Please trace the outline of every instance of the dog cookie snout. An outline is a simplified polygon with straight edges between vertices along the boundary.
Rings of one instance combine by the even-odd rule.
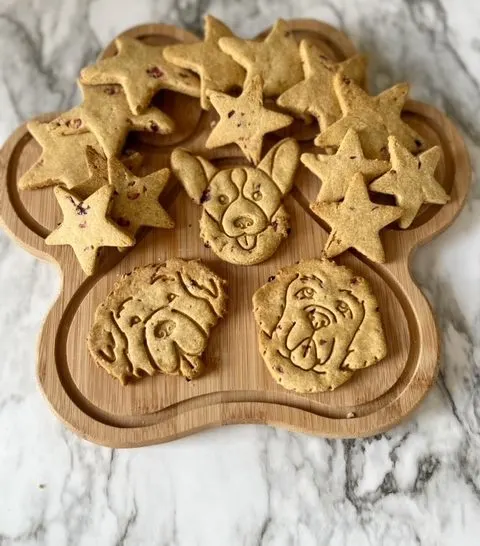
[[[244,230],[245,230],[250,227],[253,226],[254,223],[253,219],[247,216],[239,216],[233,220],[233,223],[234,227]]]

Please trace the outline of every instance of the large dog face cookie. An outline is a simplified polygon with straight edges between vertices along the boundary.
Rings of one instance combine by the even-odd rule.
[[[201,204],[203,208],[200,225],[202,239],[222,259],[233,264],[250,265],[259,263],[270,257],[276,250],[289,231],[289,217],[282,203],[283,198],[291,189],[299,157],[299,145],[292,139],[285,139],[272,148],[257,167],[243,166],[220,170],[203,158],[193,156],[183,150],[178,149],[173,152],[171,160],[172,170],[184,186],[188,194],[197,204]]]
[[[122,278],[96,311],[93,325],[88,338],[89,349],[96,363],[124,384],[131,378],[160,373],[183,376],[190,380],[196,377],[205,369],[201,356],[207,345],[210,330],[224,314],[226,307],[225,282],[199,262],[173,259],[163,264],[154,264],[136,269]]]
[[[299,392],[318,392],[334,389],[349,379],[354,371],[374,364],[386,356],[386,345],[376,300],[365,279],[356,276],[348,269],[327,260],[309,260],[284,268],[269,282],[258,290],[253,297],[254,314],[259,330],[259,345],[264,360],[273,378],[285,388]]]

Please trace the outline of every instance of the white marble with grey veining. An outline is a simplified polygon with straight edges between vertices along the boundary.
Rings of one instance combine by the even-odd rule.
[[[0,233],[0,545],[75,545],[284,546],[450,545],[475,546],[480,544],[480,183],[476,182],[465,210],[453,226],[414,256],[414,273],[437,312],[444,348],[438,382],[411,420],[388,433],[365,440],[329,441],[262,426],[225,427],[166,445],[134,450],[113,450],[94,446],[69,433],[51,414],[35,385],[35,342],[42,321],[60,286],[56,269],[35,259]],[[94,59],[101,47],[123,29],[142,22],[165,21],[200,31],[202,14],[208,11],[223,19],[244,37],[257,33],[279,16],[321,18],[347,31],[361,50],[370,55],[374,87],[378,91],[402,79],[411,81],[413,96],[438,106],[456,121],[467,141],[475,169],[480,173],[480,3],[476,0],[236,0],[129,0],[0,0],[0,142],[24,119],[48,111],[66,109],[76,101],[75,78],[80,68]]]

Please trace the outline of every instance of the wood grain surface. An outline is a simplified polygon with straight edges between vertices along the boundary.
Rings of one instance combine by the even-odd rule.
[[[409,262],[413,250],[447,227],[462,208],[470,184],[471,172],[465,145],[453,124],[432,106],[410,101],[404,111],[405,118],[431,145],[439,144],[444,152],[436,175],[452,198],[446,206],[425,206],[409,230],[388,229],[382,234],[388,263],[380,266],[351,251],[336,259],[369,281],[377,297],[388,344],[388,357],[378,364],[355,374],[351,380],[335,391],[305,396],[284,390],[272,380],[258,352],[251,300],[254,291],[281,267],[301,259],[320,256],[327,234],[325,228],[307,207],[318,191],[319,181],[301,165],[298,170],[293,191],[284,202],[291,216],[292,232],[273,257],[260,265],[248,267],[235,266],[222,261],[200,241],[198,224],[201,212],[173,178],[160,199],[176,223],[176,229],[143,231],[138,244],[126,253],[106,248],[97,274],[86,279],[70,247],[47,247],[43,240],[62,218],[51,189],[18,192],[17,179],[34,163],[42,151],[23,125],[14,132],[0,153],[0,213],[4,226],[18,242],[38,257],[57,263],[63,278],[61,291],[44,324],[39,345],[37,371],[39,383],[54,412],[76,433],[94,442],[114,447],[147,445],[174,439],[208,427],[234,423],[265,423],[329,437],[351,437],[371,435],[395,425],[418,405],[434,381],[439,358],[439,338],[431,308],[411,277]],[[117,278],[135,267],[173,257],[198,258],[228,282],[229,307],[227,315],[214,330],[204,357],[208,367],[204,376],[190,383],[178,377],[160,375],[123,387],[94,364],[87,350],[86,339],[95,309],[112,287]],[[201,111],[197,99],[166,92],[155,100],[176,121],[180,131],[171,136],[143,135],[129,138],[128,146],[145,154],[141,175],[168,165],[171,151],[178,145],[206,156],[220,166],[243,163],[236,145],[205,151],[204,142],[217,114]],[[289,23],[297,37],[314,39],[331,59],[341,60],[357,52],[345,35],[322,22],[297,19]],[[184,30],[165,25],[144,25],[125,32],[153,44],[191,42],[199,39]],[[308,131],[297,125],[288,133],[301,139],[302,152],[313,149]],[[266,141],[265,149],[284,135],[286,131]],[[115,54],[114,44],[108,46],[102,56]],[[39,119],[52,119],[52,114]]]

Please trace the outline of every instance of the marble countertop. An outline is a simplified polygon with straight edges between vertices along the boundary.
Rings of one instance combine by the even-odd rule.
[[[57,269],[30,256],[0,231],[0,491],[0,545],[190,545],[208,546],[265,545],[464,545],[478,545],[480,529],[480,187],[477,180],[463,213],[449,230],[415,254],[413,272],[436,311],[443,338],[442,370],[431,393],[409,421],[387,433],[364,440],[330,441],[263,426],[224,427],[161,446],[131,450],[113,450],[89,444],[66,430],[51,414],[35,383],[36,337],[59,288]],[[458,124],[468,144],[474,168],[480,173],[480,4],[474,0],[396,0],[386,1],[245,0],[234,2],[215,0],[134,0],[69,0],[0,0],[0,139],[2,143],[19,123],[42,112],[66,109],[77,100],[75,79],[81,67],[94,60],[102,46],[127,27],[149,21],[171,22],[200,33],[205,11],[217,15],[243,37],[257,33],[279,17],[317,17],[345,30],[370,58],[373,88],[377,91],[403,79],[412,82],[412,95],[444,110]]]

